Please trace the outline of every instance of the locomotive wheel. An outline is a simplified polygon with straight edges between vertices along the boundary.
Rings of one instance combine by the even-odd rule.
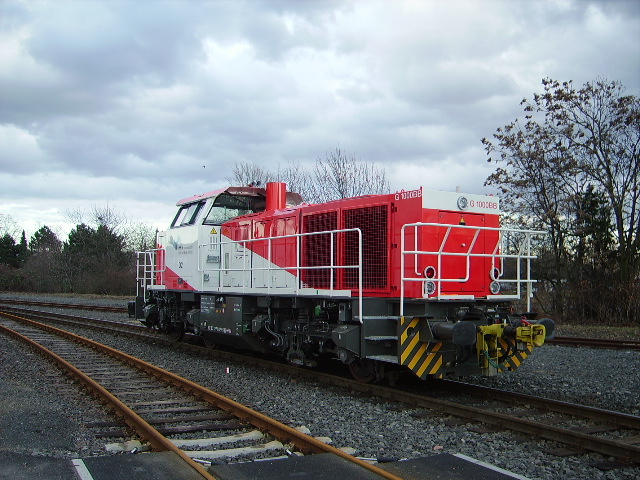
[[[202,335],[202,339],[204,344],[207,348],[213,349],[218,348],[219,345],[213,341],[206,335]]]
[[[185,332],[184,327],[185,326],[182,323],[178,324],[174,324],[170,325],[170,326],[167,333],[170,339],[176,342],[180,341],[183,337]]]
[[[357,359],[348,365],[350,371],[353,377],[358,381],[364,383],[368,383],[372,381],[376,378],[375,363],[373,360],[365,359]]]

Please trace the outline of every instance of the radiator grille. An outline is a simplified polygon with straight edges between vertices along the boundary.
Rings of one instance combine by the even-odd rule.
[[[321,234],[302,237],[302,260],[301,265],[304,267],[314,267],[327,266],[331,265],[331,238],[332,234]],[[303,218],[303,232],[307,233],[337,230],[337,211],[328,212],[306,215]],[[319,269],[303,270],[302,275],[303,282],[314,288],[320,288],[327,289],[332,287],[331,282],[336,288],[337,276],[334,271],[333,283],[331,280],[331,270],[328,268],[317,268]],[[334,233],[333,253],[334,265],[338,265],[337,248],[337,240]]]
[[[363,289],[388,289],[388,212],[387,205],[374,206],[343,211],[343,229],[358,228],[362,231],[363,279]],[[343,249],[345,265],[358,265],[358,232],[345,232],[344,237],[344,245]],[[358,272],[354,269],[344,269],[344,288],[353,289],[358,287]]]

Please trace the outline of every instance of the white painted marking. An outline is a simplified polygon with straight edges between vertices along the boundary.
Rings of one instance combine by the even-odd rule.
[[[72,459],[72,463],[80,479],[81,480],[94,480],[94,478],[89,471],[84,463],[82,459]]]
[[[518,480],[530,480],[529,478],[503,469],[494,465],[489,464],[465,455],[461,454],[452,454],[455,456],[462,459],[489,469],[506,475]]]

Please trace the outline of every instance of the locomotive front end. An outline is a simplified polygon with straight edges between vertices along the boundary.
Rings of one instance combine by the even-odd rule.
[[[499,224],[499,199],[492,197],[445,192],[422,192],[423,221],[403,225],[401,236],[401,291],[399,333],[399,361],[421,378],[480,374],[490,376],[517,369],[531,352],[553,334],[554,324],[551,319],[531,320],[535,315],[529,312],[534,282],[531,273],[531,241],[543,232],[502,228]],[[526,296],[525,303],[517,304]],[[520,309],[528,313],[515,313]]]
[[[481,320],[461,320],[454,322],[430,318],[407,316],[402,317],[400,325],[400,363],[422,379],[431,376],[442,378],[449,376],[457,377],[471,375],[495,376],[499,373],[516,370],[528,356],[548,338],[547,327],[552,331],[553,323],[549,318],[539,323],[531,323],[516,315],[508,315],[504,321],[495,317],[492,312],[487,312],[487,317],[483,312]]]

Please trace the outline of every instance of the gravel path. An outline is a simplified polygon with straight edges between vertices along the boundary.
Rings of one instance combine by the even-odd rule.
[[[314,435],[331,437],[336,446],[353,446],[361,457],[411,457],[440,453],[460,453],[501,467],[532,479],[640,479],[640,467],[603,471],[589,465],[605,459],[595,454],[562,458],[540,452],[540,445],[553,446],[548,442],[524,441],[509,432],[481,434],[470,432],[465,425],[447,426],[441,418],[421,418],[418,411],[401,409],[383,401],[316,384],[303,383],[276,373],[170,351],[165,348],[86,330],[85,335],[161,366],[220,392],[276,418],[308,427]],[[475,383],[528,393],[640,415],[640,353],[554,346],[545,346],[536,351],[519,370],[493,378],[473,378]],[[38,453],[55,456],[84,456],[98,453],[92,440],[86,444],[76,418],[95,417],[96,409],[87,406],[85,401],[70,401],[69,397],[56,395],[56,385],[34,388],[34,378],[42,378],[43,369],[52,368],[29,359],[30,368],[6,369],[5,365],[20,362],[25,354],[22,347],[0,336],[1,368],[0,383],[6,379],[24,388],[1,388],[3,404],[19,391],[31,388],[33,408],[37,410],[43,401],[53,412],[54,426],[43,431],[53,444],[67,438],[59,447],[42,447]],[[7,409],[3,406],[0,419],[3,425],[20,423],[20,409]],[[23,451],[20,445],[8,442],[0,432],[1,451]],[[120,299],[83,299],[98,304],[123,305],[127,301]],[[114,314],[92,313],[94,317],[114,319]],[[57,430],[70,433],[57,439]]]

